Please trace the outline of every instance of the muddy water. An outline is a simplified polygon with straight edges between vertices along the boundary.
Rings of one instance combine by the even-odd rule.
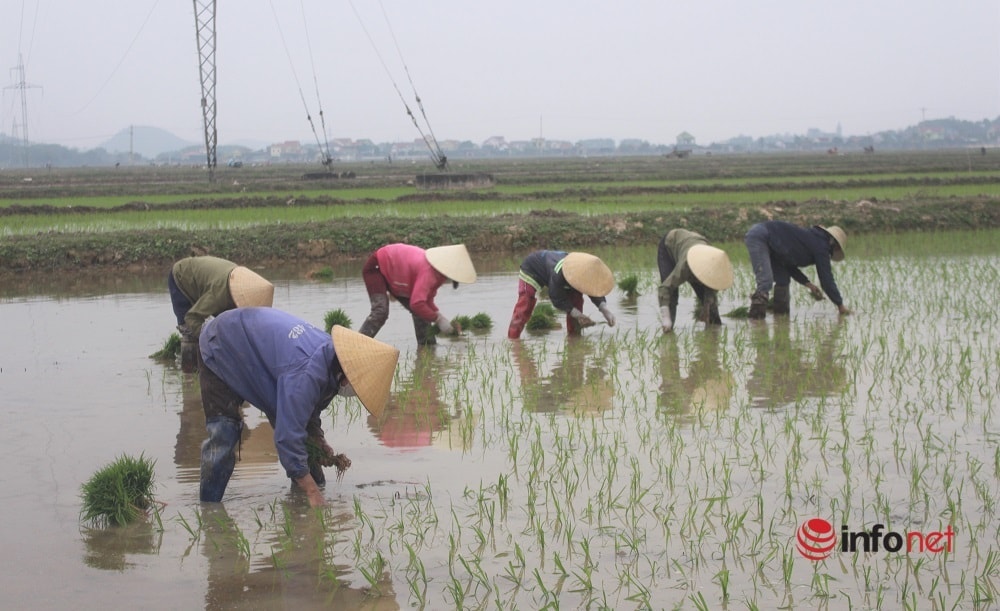
[[[4,337],[0,353],[0,408],[4,414],[0,545],[9,560],[0,582],[5,607],[101,606],[133,601],[152,608],[304,607],[390,609],[415,605],[403,550],[370,582],[358,568],[369,555],[351,548],[357,537],[393,525],[355,514],[386,515],[396,503],[434,501],[445,532],[467,494],[518,470],[505,440],[513,428],[542,424],[545,430],[581,426],[621,435],[633,447],[644,447],[650,431],[693,446],[707,435],[743,437],[742,424],[777,430],[790,412],[843,403],[888,402],[871,395],[876,370],[857,349],[888,316],[919,317],[921,313],[886,312],[881,305],[863,304],[852,319],[840,320],[829,303],[815,304],[797,294],[791,319],[755,324],[727,319],[724,330],[704,333],[692,322],[692,293],[683,289],[677,333],[663,340],[656,331],[655,256],[638,249],[604,254],[616,269],[631,269],[640,275],[642,294],[632,301],[615,292],[609,299],[619,324],[591,328],[580,341],[568,341],[560,330],[512,343],[504,337],[516,294],[516,259],[477,263],[481,277],[476,285],[441,289],[436,303],[448,315],[487,312],[495,323],[490,332],[443,340],[432,350],[417,350],[409,315],[396,303],[379,338],[403,350],[385,422],[370,420],[355,400],[336,398],[325,425],[330,443],[355,463],[339,483],[330,476],[325,524],[318,525],[279,468],[265,417],[248,407],[241,458],[223,504],[202,506],[197,499],[198,462],[204,422],[195,378],[149,358],[174,328],[162,270],[52,278],[38,277],[4,286],[0,298]],[[155,458],[160,519],[120,529],[92,529],[79,525],[79,486],[96,470],[123,453]],[[275,305],[322,326],[325,311],[344,308],[357,328],[367,315],[368,301],[354,265],[336,268],[333,281],[312,281],[308,269],[279,268],[260,270],[276,284]],[[431,578],[428,608],[454,605],[447,591],[449,552],[446,535],[420,552]],[[878,259],[859,256],[840,284],[845,295],[878,298]],[[738,285],[723,294],[722,312],[744,304],[751,284],[744,255],[732,247]],[[654,607],[683,600],[688,592],[651,569]],[[789,601],[776,591],[756,592],[751,570],[741,579],[734,568],[734,585],[765,607]],[[642,555],[662,565],[684,554],[652,533]],[[739,467],[735,479],[769,497],[782,495],[780,481],[754,482],[754,474]],[[499,596],[527,608],[545,599],[535,589]],[[488,573],[498,588],[509,552],[501,547]],[[611,572],[603,589],[609,599],[631,607],[611,583],[617,577]],[[690,580],[696,589],[710,588],[715,569]],[[587,598],[566,586],[564,601],[580,605]],[[603,555],[604,567],[617,565],[616,542]],[[808,585],[811,566],[802,562],[795,570],[801,582]],[[531,524],[523,515],[510,517],[513,533]],[[813,469],[830,458],[807,452]],[[983,333],[996,334],[996,322]]]

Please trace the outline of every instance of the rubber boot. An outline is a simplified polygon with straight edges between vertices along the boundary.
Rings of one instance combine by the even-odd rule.
[[[760,320],[765,318],[768,301],[768,293],[761,291],[757,291],[751,295],[751,304],[749,309],[748,318],[756,320]]]
[[[787,285],[775,285],[773,297],[773,312],[777,315],[790,315],[790,287]]]
[[[671,320],[676,327],[677,321],[677,312],[679,301],[679,290],[671,290],[669,294],[669,299],[668,303]]]
[[[313,459],[309,459],[308,463],[310,474],[317,485],[321,487],[325,485],[326,481],[325,472],[324,474],[323,466]]]
[[[370,296],[371,310],[369,315],[358,332],[369,337],[374,337],[385,323],[388,317],[389,309],[389,302],[387,294],[383,293],[377,293]]]
[[[708,319],[707,324],[712,325],[723,325],[719,312],[718,305],[717,301],[713,301],[709,306],[708,311]]]
[[[200,353],[199,342],[196,340],[182,339],[180,348],[181,366],[182,373],[196,373],[199,367]]]
[[[435,328],[432,328],[432,324],[414,315],[413,318],[414,327],[417,344],[421,346],[429,346],[436,345]]]
[[[239,442],[242,428],[242,422],[223,417],[216,417],[205,423],[209,436],[201,446],[201,458],[200,500],[204,502],[220,502],[222,498],[235,467],[236,457],[236,448]]]

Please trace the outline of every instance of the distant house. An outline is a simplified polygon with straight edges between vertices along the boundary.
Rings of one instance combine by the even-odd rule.
[[[273,161],[300,161],[304,153],[303,147],[299,141],[287,141],[280,143],[270,145],[270,155]]]

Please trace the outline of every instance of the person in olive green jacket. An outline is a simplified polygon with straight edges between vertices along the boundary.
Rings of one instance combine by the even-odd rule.
[[[670,231],[660,240],[658,248],[658,265],[661,281],[658,291],[658,296],[663,332],[671,333],[676,321],[680,285],[689,283],[696,294],[701,311],[697,313],[698,320],[702,320],[708,325],[722,325],[718,310],[717,291],[729,288],[734,280],[733,269],[727,254],[720,249],[709,245],[705,237],[692,231],[677,228]]]
[[[273,302],[274,287],[271,283],[248,268],[218,257],[208,256],[197,256],[181,259],[174,264],[168,276],[168,287],[177,324],[182,339],[181,356],[182,371],[190,373],[198,367],[198,340],[202,326],[208,318],[237,307],[270,307]]]

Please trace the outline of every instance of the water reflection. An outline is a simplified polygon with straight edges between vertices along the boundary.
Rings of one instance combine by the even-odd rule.
[[[772,324],[753,324],[751,333],[756,355],[747,385],[753,407],[778,409],[805,398],[834,395],[844,392],[847,376],[840,354],[842,337],[847,323],[843,319],[800,321],[793,325],[788,318],[777,317]]]
[[[208,563],[205,609],[256,608],[317,608],[317,601],[322,601],[322,608],[333,608],[393,610],[399,609],[388,572],[384,570],[375,574],[377,582],[364,588],[350,587],[351,563],[337,563],[333,552],[346,548],[345,540],[353,528],[353,514],[347,506],[336,505],[325,508],[322,516],[305,508],[303,497],[276,501],[263,509],[257,517],[260,521],[242,528],[229,514],[224,503],[203,504],[200,511],[203,528],[200,539],[200,548]]]
[[[531,347],[520,341],[512,342],[513,358],[520,374],[523,406],[529,411],[539,413],[566,411],[577,413],[594,413],[611,408],[614,391],[607,371],[603,365],[606,361],[606,356],[615,352],[615,341],[606,339],[601,342],[582,336],[567,336],[562,351],[555,356],[557,361],[548,375],[541,375],[539,363],[544,360],[533,354]]]
[[[694,416],[702,412],[728,409],[733,392],[734,382],[731,372],[723,366],[720,360],[720,347],[725,329],[715,326],[709,326],[702,332],[683,335],[685,339],[694,343],[690,359],[685,363],[681,356],[681,337],[676,334],[665,335],[661,343],[660,366],[661,382],[657,405],[667,414],[678,416]]]
[[[397,390],[390,398],[381,419],[368,415],[368,426],[385,446],[396,448],[416,448],[430,446],[438,433],[448,426],[450,418],[447,406],[440,400],[440,388],[445,370],[445,361],[435,353],[434,347],[418,348],[412,372],[397,383]]]
[[[85,546],[84,563],[93,568],[120,572],[137,565],[128,558],[133,555],[154,555],[159,553],[163,532],[154,528],[151,522],[144,518],[127,525],[103,528],[83,528],[81,532]]]
[[[177,481],[181,483],[200,483],[201,445],[207,437],[204,412],[197,375],[179,373],[182,396],[181,408],[178,414],[180,421],[175,445],[174,460],[177,470]],[[257,409],[248,410],[248,404],[244,404],[240,411],[244,414],[244,422],[236,467],[232,478],[244,480],[260,477],[269,477],[279,470],[276,452],[273,443],[273,428]]]

